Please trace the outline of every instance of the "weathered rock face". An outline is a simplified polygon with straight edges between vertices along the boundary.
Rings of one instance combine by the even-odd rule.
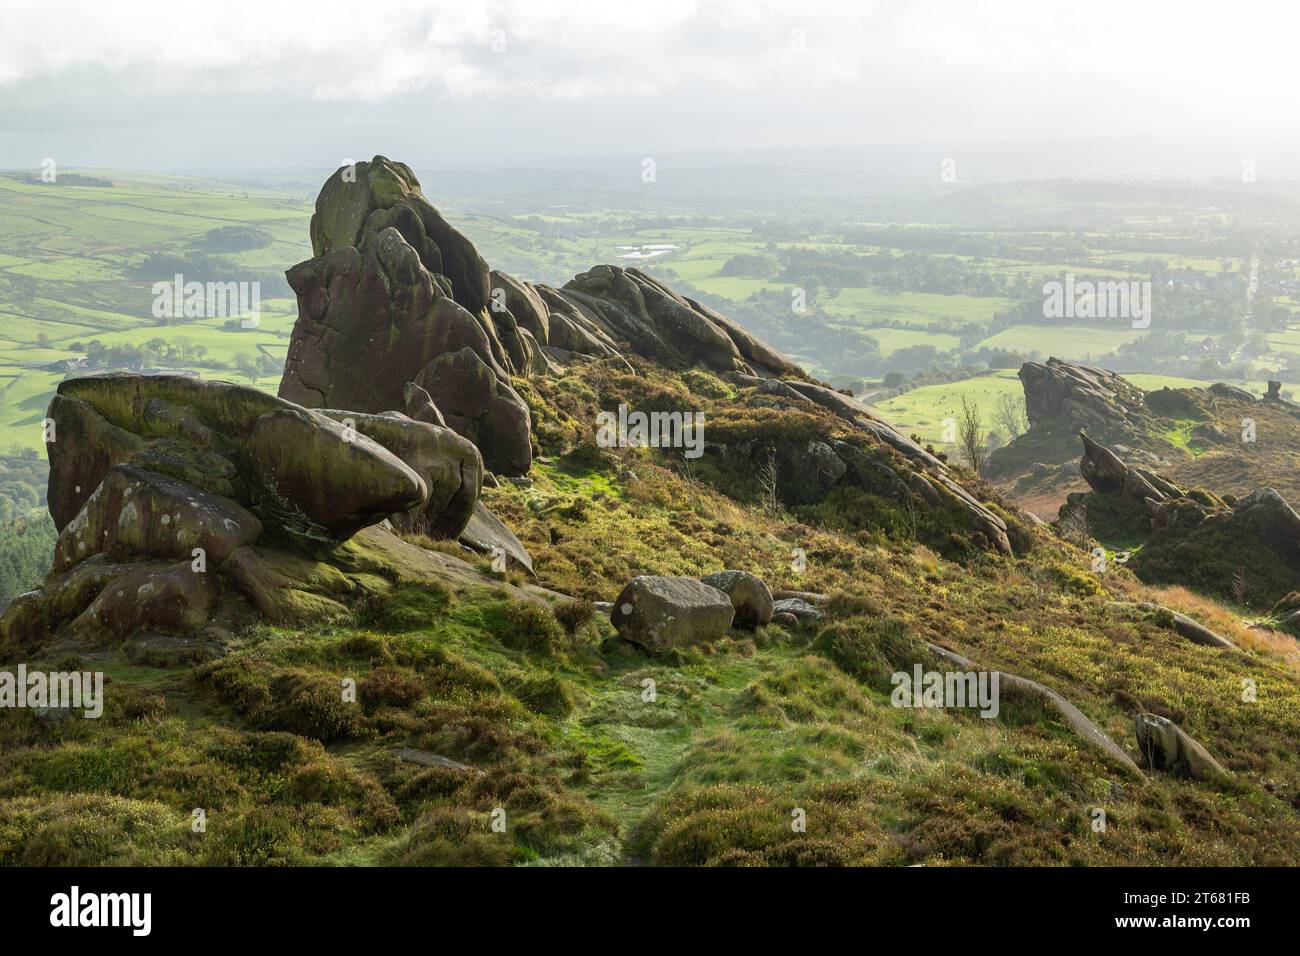
[[[1231,775],[1197,742],[1178,726],[1166,718],[1154,714],[1140,713],[1135,718],[1137,745],[1148,767],[1200,780],[1222,782]]]
[[[284,609],[310,607],[318,619],[347,608],[334,598],[352,596],[358,586],[328,562],[353,553],[342,546],[356,533],[388,518],[399,527],[438,537],[456,537],[473,515],[482,479],[482,462],[474,445],[447,428],[412,420],[397,412],[379,415],[340,411],[332,417],[238,385],[184,377],[115,374],[64,381],[51,404],[50,510],[60,531],[53,566],[43,588],[15,601],[0,621],[0,636],[6,643],[37,641],[58,631],[91,639],[147,632],[186,634],[207,629],[219,618],[228,631],[254,619],[258,610],[275,621],[290,617]]]
[[[124,463],[236,502],[256,514],[265,525],[289,535],[322,541],[341,540],[359,528],[423,502],[426,492],[419,477],[390,452],[367,439],[349,440],[338,423],[285,401],[239,385],[179,376],[113,374],[66,380],[60,386],[47,414],[56,422],[54,440],[46,445],[51,459],[49,507],[60,531],[75,516],[115,465]],[[83,435],[114,435],[114,441],[82,455]]]
[[[262,524],[254,515],[233,501],[128,464],[113,465],[76,517],[63,528],[56,543],[53,571],[60,572],[96,553],[126,553],[158,558],[191,559],[194,548],[202,549],[213,563],[221,563],[234,549],[256,541],[262,534]]]
[[[725,636],[732,625],[735,612],[731,601],[726,594],[695,579],[653,576],[638,576],[628,583],[615,601],[610,618],[621,636],[654,652],[660,652],[715,640]]]
[[[409,167],[377,157],[337,171],[321,191],[312,222],[313,258],[289,270],[288,279],[298,298],[299,309],[279,395],[298,404],[378,413],[408,407],[408,382],[421,386],[451,427],[475,443],[492,469],[512,474],[526,473],[531,462],[528,409],[510,384],[511,376],[530,374],[547,368],[538,337],[549,333],[544,304],[531,288],[508,277],[499,277],[495,297],[486,263],[465,237],[450,226],[426,199]],[[511,311],[510,303],[528,318],[523,328]]]
[[[494,315],[509,313],[518,327],[527,331],[539,345],[550,345],[550,332],[549,309],[538,291],[532,284],[497,270],[490,272],[491,302],[490,309]]]
[[[1084,446],[1084,452],[1079,465],[1081,475],[1095,491],[1102,493],[1121,493],[1141,505],[1149,500],[1158,503],[1187,496],[1187,492],[1149,469],[1127,466],[1115,452],[1095,442],[1084,432],[1079,433]]]
[[[413,380],[437,355],[469,347],[503,379],[512,371],[500,361],[506,354],[494,340],[485,317],[477,317],[452,299],[443,277],[430,274],[416,250],[397,229],[389,227],[361,250],[349,246],[297,265],[286,274],[299,302],[299,319],[295,325],[279,393],[281,397],[309,407],[329,406],[374,413],[403,407],[405,383]]]
[[[429,493],[422,479],[396,456],[362,434],[351,434],[340,424],[318,413],[291,407],[271,412],[257,419],[245,444],[244,457],[249,466],[249,483],[253,507],[275,525],[300,538],[326,543],[340,541],[392,514],[422,507]]]
[[[701,582],[722,591],[730,600],[735,611],[733,627],[752,630],[771,622],[774,606],[773,597],[767,585],[755,575],[739,570],[727,570],[703,577]]]
[[[1117,374],[1095,367],[1069,363],[1051,357],[1046,364],[1026,363],[1018,373],[1024,387],[1026,411],[1031,426],[1063,417],[1072,423],[1074,430],[1087,426],[1102,427],[1125,424],[1140,427],[1149,416],[1145,410],[1142,391]]]
[[[472,516],[482,487],[483,463],[479,451],[471,442],[447,427],[414,420],[398,412],[388,412],[378,415],[325,409],[321,413],[358,432],[382,446],[400,459],[420,477],[426,488],[424,501],[408,511],[392,514],[389,520],[399,531],[423,534],[436,539],[452,539],[459,535]]]
[[[532,465],[531,416],[527,405],[507,380],[503,379],[471,349],[463,348],[437,356],[416,378],[416,384],[428,393],[451,427],[474,443],[482,454],[485,465],[494,472],[510,475],[524,475]]]
[[[681,296],[640,270],[600,265],[572,279],[557,295],[573,305],[576,311],[612,340],[630,342],[634,350],[674,368],[700,364],[717,371],[734,371],[767,376],[790,375],[804,376],[798,366],[714,311]]]

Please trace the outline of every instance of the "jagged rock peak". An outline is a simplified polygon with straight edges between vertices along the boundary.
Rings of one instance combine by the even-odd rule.
[[[1138,426],[1150,416],[1145,407],[1144,392],[1117,374],[1097,367],[1070,363],[1050,357],[1046,364],[1028,362],[1020,368],[1019,377],[1024,387],[1026,413],[1032,427],[1064,417],[1075,427],[1127,425]]]

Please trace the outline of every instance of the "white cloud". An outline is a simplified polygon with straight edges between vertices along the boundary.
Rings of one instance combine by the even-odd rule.
[[[73,113],[78,81],[94,76],[96,97],[110,92],[123,111],[148,119],[158,98],[195,95],[214,106],[241,98],[317,112],[325,123],[340,110],[395,106],[405,101],[524,114],[535,107],[573,123],[556,134],[590,133],[601,109],[654,109],[703,143],[752,128],[756,117],[800,140],[1004,138],[1212,132],[1240,137],[1286,130],[1298,77],[1291,46],[1300,10],[1240,0],[1229,9],[1207,0],[1000,0],[995,4],[966,0],[485,0],[226,0],[200,5],[172,0],[66,0],[53,6],[22,0],[0,0],[0,106]]]

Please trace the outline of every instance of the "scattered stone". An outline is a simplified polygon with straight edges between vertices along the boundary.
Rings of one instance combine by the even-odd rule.
[[[1147,767],[1198,780],[1220,782],[1230,779],[1231,775],[1200,745],[1169,719],[1151,713],[1139,713],[1134,719],[1138,748]]]
[[[721,591],[728,596],[735,610],[733,627],[751,630],[767,624],[771,619],[774,607],[773,597],[765,582],[752,574],[739,570],[727,570],[702,577],[702,582]]]
[[[830,599],[827,595],[814,592],[780,589],[776,589],[771,592],[774,600],[795,599],[799,599],[814,605],[824,604]]]
[[[799,598],[785,598],[774,602],[774,615],[779,613],[791,615],[801,622],[821,620],[823,613],[811,603]]]
[[[654,652],[659,652],[716,640],[726,635],[732,625],[735,612],[730,599],[722,591],[691,578],[652,576],[638,576],[627,585],[613,603],[611,621],[621,636]]]
[[[429,751],[410,747],[391,747],[388,752],[400,760],[426,767],[433,767],[460,772],[479,774],[481,770]]]
[[[1060,694],[1037,682],[1020,676],[999,671],[999,682],[1002,689],[1010,689],[1038,699],[1055,710],[1077,736],[1111,758],[1118,764],[1136,775],[1141,776],[1141,770],[1123,749],[1095,726],[1086,716]],[[938,656],[967,670],[982,670],[973,661],[955,652],[934,643],[927,642],[927,647]]]
[[[505,557],[507,567],[523,571],[532,577],[536,577],[532,559],[525,547],[508,527],[480,501],[475,504],[474,512],[459,538],[461,543],[475,552],[491,555],[498,553]]]

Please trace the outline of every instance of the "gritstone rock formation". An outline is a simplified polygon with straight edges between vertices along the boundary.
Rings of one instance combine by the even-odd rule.
[[[1146,580],[1162,583],[1193,583],[1227,594],[1234,576],[1245,576],[1247,569],[1255,569],[1252,582],[1271,603],[1289,590],[1284,583],[1300,571],[1300,516],[1274,488],[1260,488],[1239,500],[1200,489],[1187,489],[1148,469],[1127,465],[1118,455],[1080,432],[1084,448],[1079,468],[1093,492],[1070,494],[1064,513],[1079,509],[1091,516],[1101,513],[1106,523],[1125,537],[1150,537],[1128,566]]]
[[[397,411],[376,415],[347,411],[312,411],[247,387],[180,376],[112,374],[64,381],[51,403],[49,509],[59,531],[51,573],[42,589],[17,598],[0,621],[0,637],[31,642],[66,627],[72,636],[123,638],[143,629],[183,635],[206,630],[215,639],[259,614],[276,622],[343,613],[349,599],[377,582],[372,576],[360,584],[345,572],[388,562],[375,553],[401,556],[413,578],[421,577],[415,549],[374,526],[386,520],[395,528],[448,539],[458,536],[473,517],[482,479],[482,460],[472,444],[446,427],[411,420]],[[437,564],[425,568],[430,579],[443,568]],[[364,546],[350,540],[365,529]]]
[[[1026,413],[1031,427],[1064,417],[1074,424],[1075,430],[1090,425],[1098,427],[1121,426],[1141,427],[1150,417],[1145,407],[1142,391],[1117,374],[1091,366],[1067,363],[1051,357],[1046,364],[1028,363],[1022,366],[1019,376],[1024,386]]]
[[[612,360],[629,369],[628,356],[640,355],[677,370],[700,365],[782,400],[825,407],[900,457],[866,461],[856,449],[823,444],[778,449],[783,483],[804,489],[813,501],[841,480],[898,499],[915,498],[926,505],[955,504],[994,550],[1010,553],[1005,522],[952,479],[943,463],[894,429],[867,405],[810,380],[801,368],[726,317],[637,270],[600,264],[558,288],[532,284],[488,267],[467,239],[450,226],[425,198],[410,168],[381,157],[336,171],[320,193],[312,223],[313,257],[287,274],[298,296],[299,314],[279,395],[306,407],[344,408],[376,414],[403,407],[412,418],[430,422],[429,409],[478,448],[488,471],[519,476],[530,470],[534,448],[529,408],[511,382],[573,361]],[[509,550],[513,564],[530,568]]]

